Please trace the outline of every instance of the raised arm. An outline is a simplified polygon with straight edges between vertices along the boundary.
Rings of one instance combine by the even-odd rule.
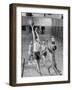
[[[37,28],[35,31],[37,38],[38,41],[40,41],[39,34],[38,36],[37,30]]]
[[[33,43],[35,40],[35,34],[33,28],[33,26],[30,27],[32,27],[32,31],[33,39]]]

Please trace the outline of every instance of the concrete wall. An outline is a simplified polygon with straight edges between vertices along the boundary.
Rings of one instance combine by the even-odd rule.
[[[63,26],[63,20],[61,19],[56,18],[58,19],[54,18],[50,18],[44,17],[32,17],[26,16],[22,16],[22,25],[29,25],[31,23],[29,22],[33,20],[35,25],[40,26]]]
[[[24,16],[26,17],[22,16],[22,25],[28,25],[30,20],[34,19],[33,20],[35,25],[40,26],[52,26],[52,19],[50,18],[36,17],[33,17],[35,18]]]

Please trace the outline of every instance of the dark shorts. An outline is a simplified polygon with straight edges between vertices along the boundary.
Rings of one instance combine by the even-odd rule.
[[[44,55],[46,57],[47,56],[47,52],[45,52],[41,55]]]
[[[36,60],[40,60],[40,52],[34,52],[35,58]]]

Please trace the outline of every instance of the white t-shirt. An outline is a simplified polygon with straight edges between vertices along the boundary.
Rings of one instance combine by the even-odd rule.
[[[36,52],[40,50],[40,43],[36,41],[34,43],[33,51]]]

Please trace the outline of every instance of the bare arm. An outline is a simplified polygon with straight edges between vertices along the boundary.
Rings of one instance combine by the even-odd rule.
[[[30,27],[32,27],[32,31],[33,39],[33,43],[35,40],[35,34],[33,28],[33,26]]]
[[[40,41],[39,35],[38,34],[36,30],[35,31],[37,38],[37,40]]]

